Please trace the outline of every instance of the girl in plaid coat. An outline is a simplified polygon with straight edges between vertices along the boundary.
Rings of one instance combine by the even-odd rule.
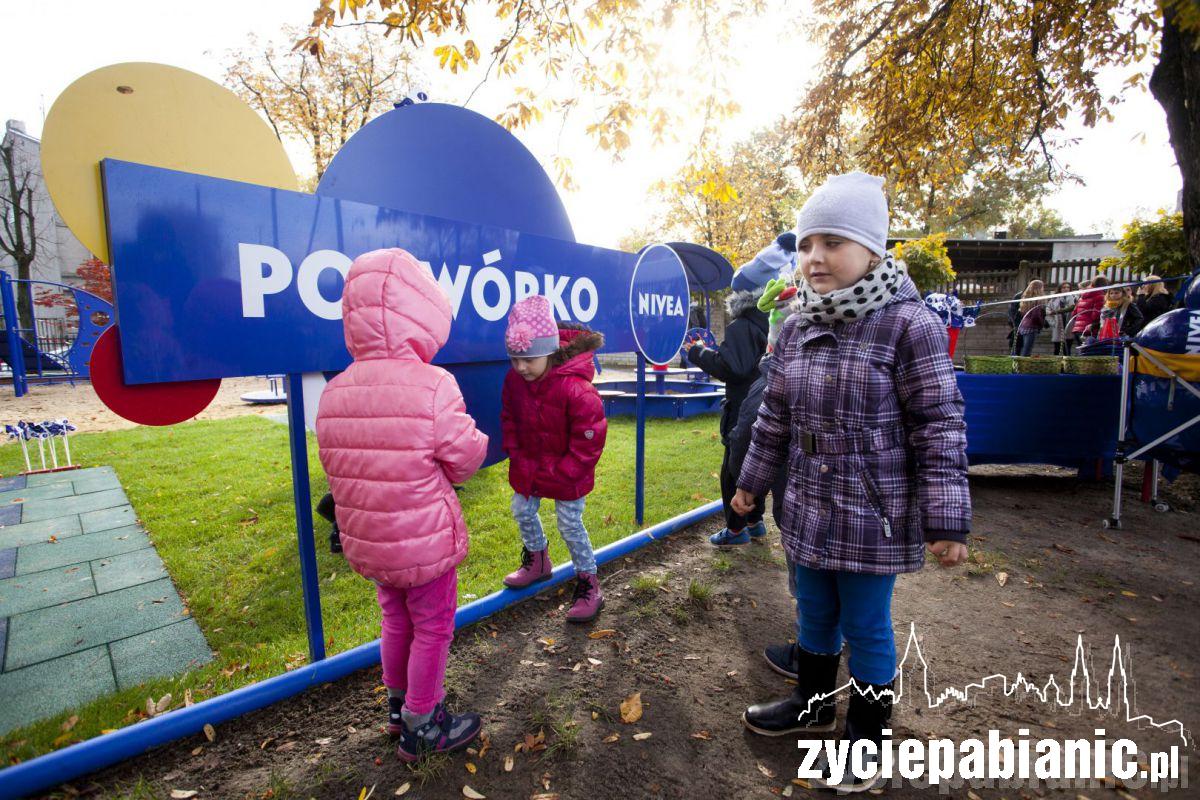
[[[739,511],[767,492],[781,469],[789,467],[781,529],[800,617],[797,688],[789,699],[750,707],[743,718],[750,731],[775,736],[835,729],[835,692],[843,639],[849,643],[851,687],[844,738],[880,743],[891,712],[897,655],[889,607],[897,574],[921,570],[927,546],[944,567],[965,562],[971,518],[963,405],[949,357],[946,328],[925,305],[902,264],[886,254],[888,212],[880,178],[857,172],[832,178],[807,201],[798,216],[797,236],[800,268],[792,315],[784,325],[732,506]],[[879,781],[846,776],[834,789],[865,792]]]

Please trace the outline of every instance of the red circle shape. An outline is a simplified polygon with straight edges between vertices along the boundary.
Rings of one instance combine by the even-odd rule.
[[[210,404],[220,387],[221,379],[215,379],[133,385],[125,384],[118,327],[114,324],[100,336],[93,348],[90,361],[91,382],[96,393],[106,406],[121,417],[138,424],[160,426],[171,425],[191,419]]]

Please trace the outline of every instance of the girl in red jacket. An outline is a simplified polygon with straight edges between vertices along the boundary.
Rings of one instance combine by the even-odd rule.
[[[574,622],[592,621],[605,604],[597,577],[595,556],[583,520],[586,495],[593,490],[596,464],[604,448],[607,426],[601,399],[594,385],[593,353],[603,345],[603,336],[581,325],[555,322],[548,299],[536,294],[516,303],[509,314],[505,346],[514,366],[505,379],[502,392],[502,444],[509,457],[509,482],[514,491],[511,508],[523,541],[521,568],[505,577],[505,585],[519,589],[550,578],[552,570],[547,541],[537,512],[543,497],[555,500],[558,529],[569,551],[578,579],[568,620]]]

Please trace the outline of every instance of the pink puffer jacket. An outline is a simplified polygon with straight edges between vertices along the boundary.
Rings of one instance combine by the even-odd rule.
[[[387,249],[364,254],[354,261],[345,285],[343,304],[345,343],[355,362],[330,381],[320,400],[316,424],[320,456],[334,497],[344,553],[351,566],[364,577],[399,588],[418,587],[439,577],[465,559],[468,547],[467,531],[452,483],[466,481],[482,464],[488,441],[468,414],[456,380],[448,372],[429,363],[449,335],[452,316],[447,299],[430,273],[403,249]]]

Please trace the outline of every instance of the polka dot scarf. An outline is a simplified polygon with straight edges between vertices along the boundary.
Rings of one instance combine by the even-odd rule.
[[[888,304],[897,293],[903,279],[907,274],[903,262],[896,261],[889,255],[854,285],[821,295],[797,273],[797,294],[793,304],[793,312],[809,323],[853,322]]]

